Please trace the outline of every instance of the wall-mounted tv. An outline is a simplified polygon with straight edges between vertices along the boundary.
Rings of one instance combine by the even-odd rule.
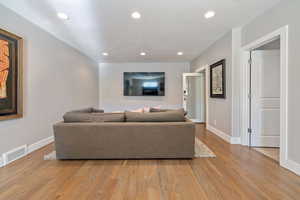
[[[163,72],[124,72],[124,96],[165,96],[165,73]]]

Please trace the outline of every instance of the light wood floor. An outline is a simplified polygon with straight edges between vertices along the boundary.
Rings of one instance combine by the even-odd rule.
[[[27,156],[4,168],[0,168],[0,200],[33,200],[62,199],[79,200],[83,199],[100,200],[116,199],[137,200],[175,199],[186,200],[215,200],[219,199],[234,200],[247,199],[251,200],[268,199],[300,199],[300,177],[280,167],[277,162],[251,149],[237,145],[230,145],[214,135],[204,130],[201,124],[197,128],[197,136],[212,149],[217,156],[216,158],[200,158],[192,160],[129,160],[102,161],[98,160],[82,161],[44,161],[43,156],[53,150],[54,146],[50,145]]]
[[[280,149],[278,148],[265,148],[257,147],[259,148],[254,148],[254,150],[255,150],[274,160],[278,162],[279,162],[280,154],[279,156],[280,152]]]

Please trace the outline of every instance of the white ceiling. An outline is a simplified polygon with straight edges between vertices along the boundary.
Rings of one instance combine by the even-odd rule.
[[[281,0],[0,0],[0,3],[14,11],[45,30],[61,40],[65,42],[92,58],[100,62],[179,62],[190,61],[198,55],[211,44],[231,29],[249,22],[250,20],[259,15],[279,2]],[[208,20],[203,17],[204,13],[209,10],[216,10],[216,16]],[[68,14],[70,19],[66,21],[58,19],[56,15],[57,12],[64,12]],[[143,17],[139,20],[133,20],[130,16],[132,11],[139,11]],[[148,54],[142,57],[138,54],[143,51]],[[177,56],[178,51],[184,52],[184,56]],[[106,57],[101,56],[104,51],[110,54]]]

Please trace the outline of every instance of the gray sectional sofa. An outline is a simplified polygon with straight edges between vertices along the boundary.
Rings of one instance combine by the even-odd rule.
[[[195,127],[194,123],[185,118],[183,109],[182,110],[169,111],[150,113],[134,113],[130,112],[118,113],[80,112],[70,112],[65,114],[64,121],[54,125],[55,146],[58,159],[143,159],[166,158],[194,158]]]

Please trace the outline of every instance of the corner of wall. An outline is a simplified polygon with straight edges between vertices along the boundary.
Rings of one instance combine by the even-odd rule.
[[[208,130],[212,133],[216,135],[227,142],[231,144],[241,144],[241,139],[242,138],[238,137],[231,136],[225,133],[213,126],[208,124],[206,124],[206,126],[207,130]]]
[[[232,30],[232,69],[231,73],[232,81],[232,86],[231,90],[232,94],[232,102],[231,110],[232,108],[231,124],[232,136],[235,137],[239,137],[241,136],[240,131],[240,101],[240,79],[241,57],[241,41],[242,43],[241,36],[242,27],[238,27],[233,29]]]

